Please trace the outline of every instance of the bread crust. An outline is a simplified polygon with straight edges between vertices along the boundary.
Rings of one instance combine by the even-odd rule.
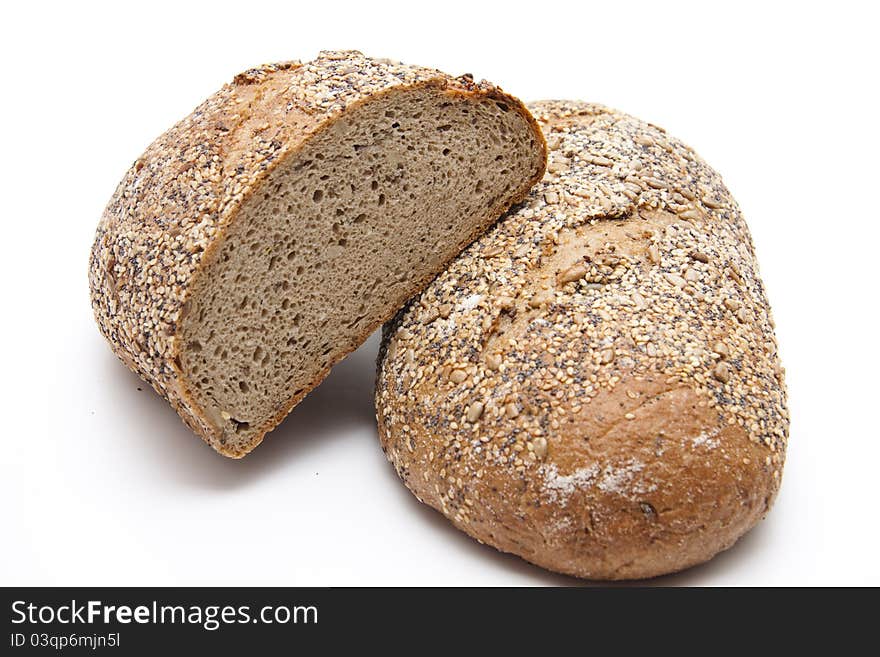
[[[601,106],[565,100],[531,104],[552,150],[547,174],[530,196],[459,257],[385,327],[377,368],[376,405],[380,439],[387,457],[415,495],[478,540],[554,571],[591,579],[647,578],[691,567],[729,547],[767,513],[779,488],[788,434],[788,410],[771,317],[746,223],[720,177],[688,147],[653,125]]]
[[[91,300],[98,326],[119,359],[169,401],[187,425],[223,455],[238,458],[251,451],[330,370],[331,364],[257,432],[254,440],[244,448],[225,445],[217,429],[196,402],[180,366],[179,324],[187,310],[188,294],[221,247],[226,229],[235,219],[240,208],[270,172],[353,109],[378,96],[428,86],[440,89],[446,94],[497,99],[522,115],[538,136],[541,131],[521,102],[486,81],[475,83],[470,76],[452,77],[435,70],[366,57],[357,51],[322,52],[314,61],[270,64],[242,72],[154,142],[131,166],[105,209],[97,230],[88,266]],[[513,194],[516,202],[522,199],[541,173]],[[372,327],[350,345],[340,358],[357,347],[373,331]],[[426,272],[419,283],[426,284],[434,272]]]

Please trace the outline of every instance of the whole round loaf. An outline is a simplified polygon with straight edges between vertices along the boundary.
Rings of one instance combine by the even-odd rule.
[[[644,578],[672,572],[703,562],[730,546],[768,512],[779,488],[788,433],[786,397],[770,313],[746,223],[720,177],[689,148],[657,127],[598,105],[558,101],[530,104],[552,151],[547,174],[526,199],[458,258],[386,326],[378,366],[376,403],[380,440],[388,458],[411,491],[475,539],[554,571],[592,579]]]
[[[336,363],[371,334],[507,208],[523,198],[543,173],[547,151],[539,129],[521,102],[488,83],[343,51],[321,53],[315,60],[268,65],[241,73],[152,144],[124,176],[100,220],[89,264],[91,300],[100,329],[119,358],[163,395],[191,428],[225,456],[239,457],[249,452]]]

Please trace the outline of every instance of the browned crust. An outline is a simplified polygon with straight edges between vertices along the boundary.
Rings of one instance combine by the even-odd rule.
[[[562,101],[530,104],[552,145],[548,174],[523,205],[476,242],[384,328],[377,369],[376,404],[380,440],[390,462],[415,495],[478,540],[554,571],[591,579],[639,579],[677,571],[707,560],[732,544],[766,514],[779,490],[788,432],[786,396],[769,310],[745,222],[720,177],[686,146],[655,127],[598,105]]]
[[[262,427],[244,451],[224,446],[204,411],[198,407],[179,365],[180,345],[176,337],[192,285],[219,250],[227,228],[246,199],[255,192],[269,172],[352,109],[382,94],[429,86],[463,97],[496,99],[506,103],[526,119],[543,145],[540,128],[521,102],[485,81],[476,84],[469,76],[454,78],[438,71],[367,58],[353,51],[323,54],[305,65],[293,62],[268,65],[241,73],[174,127],[156,140],[132,166],[110,200],[99,225],[90,259],[89,276],[92,303],[99,328],[121,360],[171,403],[187,425],[220,453],[236,458],[246,455],[331,370],[328,365],[305,390]],[[496,215],[523,197],[543,173],[543,168],[507,202],[498,203]],[[377,322],[354,340],[337,360],[357,347],[382,322]],[[436,272],[427,272],[418,280],[419,287],[427,283]]]

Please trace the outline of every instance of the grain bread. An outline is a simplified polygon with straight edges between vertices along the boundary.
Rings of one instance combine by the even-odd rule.
[[[249,452],[332,367],[385,321],[543,175],[547,150],[538,125],[520,102],[490,84],[348,52],[323,52],[312,62],[267,65],[241,73],[148,147],[123,178],[101,219],[91,255],[89,273],[92,305],[101,330],[118,356],[171,403],[186,423],[220,453],[237,458]]]
[[[379,433],[386,455],[411,491],[475,539],[554,571],[592,579],[645,578],[693,566],[726,549],[768,512],[780,484],[788,431],[786,397],[771,318],[747,226],[721,178],[689,148],[659,128],[601,106],[559,101],[530,105],[552,149],[546,177],[523,202],[472,245],[386,326],[379,359],[376,402]]]

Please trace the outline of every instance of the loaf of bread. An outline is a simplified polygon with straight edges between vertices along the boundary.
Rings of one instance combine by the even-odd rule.
[[[747,226],[721,178],[685,145],[654,126],[603,107],[575,102],[541,102],[531,106],[552,151],[547,174],[526,199],[459,257],[385,327],[376,392],[378,430],[386,455],[412,492],[474,538],[551,570],[591,579],[646,578],[701,563],[732,544],[768,512],[780,484],[788,431],[786,397],[770,313]]]
[[[92,303],[99,326],[118,357],[163,395],[191,428],[222,454],[236,458],[248,453],[335,364],[375,330],[542,177],[546,161],[546,144],[533,118],[519,101],[487,83],[347,52],[323,52],[313,62],[268,65],[241,73],[148,147],[123,178],[102,217],[91,254],[89,276]]]

